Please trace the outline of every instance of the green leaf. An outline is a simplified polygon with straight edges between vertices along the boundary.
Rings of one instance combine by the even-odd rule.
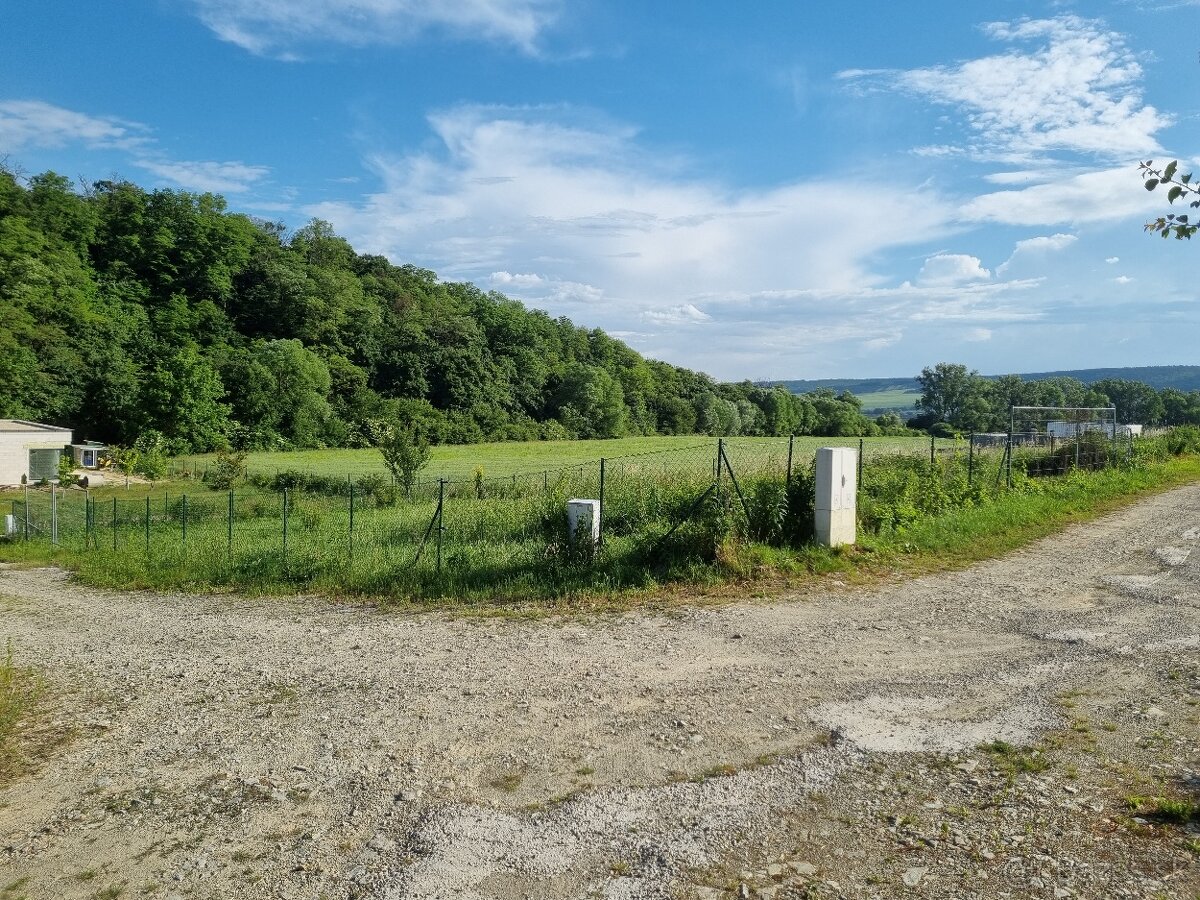
[[[1182,187],[1176,185],[1171,187],[1168,193],[1168,201],[1172,203],[1182,195],[1184,191]]]
[[[1181,176],[1180,180],[1184,185],[1189,184],[1192,177],[1192,173],[1188,173]]]
[[[1177,161],[1172,161],[1165,169],[1162,176],[1162,181],[1168,181],[1172,179],[1178,167]]]
[[[1159,180],[1155,178],[1150,178],[1145,183],[1145,187],[1147,191],[1152,191],[1159,185]]]

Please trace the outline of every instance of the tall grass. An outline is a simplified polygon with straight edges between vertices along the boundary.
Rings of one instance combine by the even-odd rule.
[[[605,461],[603,547],[579,546],[568,535],[565,509],[568,498],[600,496],[600,466],[586,464],[536,478],[464,479],[405,497],[380,479],[372,491],[338,479],[303,482],[310,490],[248,488],[226,495],[194,484],[133,497],[119,489],[95,496],[89,508],[78,494],[60,502],[60,545],[52,545],[45,534],[46,499],[38,493],[34,539],[0,545],[0,559],[65,562],[88,581],[104,586],[234,588],[273,592],[301,590],[409,601],[452,599],[459,602],[569,598],[584,594],[625,592],[673,582],[712,584],[734,577],[787,575],[845,567],[851,556],[811,547],[814,479],[810,457],[795,458],[788,478],[786,440],[729,447],[729,466],[717,466],[712,447],[700,446]],[[980,453],[971,461],[961,447],[921,454],[880,452],[865,459],[859,498],[861,545],[877,558],[922,557],[917,569],[1000,552],[1145,490],[1200,475],[1195,456],[1175,457],[1197,448],[1180,438],[1143,440],[1134,455],[1114,457],[1106,470],[1073,470],[1061,477],[1034,477],[1045,469],[1030,458],[1015,459],[1010,484],[998,453]]]

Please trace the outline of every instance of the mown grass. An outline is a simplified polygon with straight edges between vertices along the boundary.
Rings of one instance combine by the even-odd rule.
[[[716,447],[716,439],[693,435],[618,438],[620,439],[534,442],[503,442],[466,445],[445,445],[432,447],[429,463],[419,476],[424,480],[473,478],[476,469],[482,469],[486,477],[539,472],[592,463],[603,457],[608,458],[673,451],[700,446]],[[336,449],[303,451],[249,453],[246,459],[248,471],[269,474],[293,470],[319,475],[360,477],[369,474],[387,474],[380,455],[376,449]],[[871,452],[915,452],[929,447],[929,439],[924,437],[870,437],[862,439]],[[797,454],[812,455],[816,448],[828,446],[858,447],[859,438],[797,437],[794,442]],[[173,461],[174,469],[202,473],[216,457],[210,454],[180,457]],[[735,437],[725,439],[731,447],[757,448],[787,442],[786,438]],[[939,439],[938,446],[947,446],[953,442]]]
[[[597,555],[570,544],[563,511],[568,496],[598,497],[595,469],[559,479],[489,483],[479,491],[468,481],[447,492],[439,562],[434,495],[393,504],[368,495],[359,499],[351,534],[348,497],[296,493],[288,499],[288,531],[284,542],[281,495],[238,489],[231,524],[227,496],[191,482],[152,496],[144,487],[96,492],[95,527],[87,536],[81,495],[60,503],[60,546],[53,548],[45,537],[0,545],[0,560],[69,564],[86,582],[113,587],[235,589],[266,593],[307,592],[378,598],[395,605],[434,604],[522,614],[567,608],[607,608],[709,595],[767,593],[818,583],[814,576],[833,574],[851,582],[951,568],[1010,551],[1074,522],[1096,517],[1149,492],[1200,479],[1200,457],[1147,453],[1100,471],[1079,470],[1063,477],[1027,478],[1017,471],[1011,490],[999,481],[994,456],[978,457],[975,483],[968,483],[963,455],[878,455],[867,459],[860,510],[865,527],[855,548],[832,550],[805,543],[804,486],[807,462],[799,461],[791,489],[784,487],[780,442],[730,447],[740,497],[723,474],[721,501],[709,499],[666,541],[664,537],[712,482],[712,452],[688,450],[614,463],[607,472],[604,547]],[[146,543],[146,497],[150,497],[150,541]],[[181,497],[189,491],[186,535]]]

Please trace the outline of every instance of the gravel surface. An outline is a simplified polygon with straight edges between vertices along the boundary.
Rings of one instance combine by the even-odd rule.
[[[1198,821],[1167,822],[1155,797],[1200,800],[1197,759],[1200,688],[1200,486],[1178,489],[970,570],[853,591],[828,580],[826,591],[798,599],[540,622],[395,614],[321,600],[110,593],[76,585],[61,570],[0,568],[0,642],[11,640],[19,661],[37,666],[56,689],[50,721],[67,739],[27,774],[0,788],[0,897],[431,898],[1196,897],[1200,889]]]

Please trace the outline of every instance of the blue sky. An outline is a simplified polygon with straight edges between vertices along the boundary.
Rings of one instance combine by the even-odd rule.
[[[1193,40],[1200,0],[808,4],[782,1],[650,3],[614,0],[131,0],[120,4],[11,0],[0,40],[0,157],[27,174],[51,169],[86,181],[121,176],[147,186],[221,191],[233,209],[298,227],[315,216],[328,220],[359,249],[497,290],[585,326],[604,328],[649,355],[732,379],[903,376],[938,361],[960,361],[985,373],[1198,362],[1197,247],[1144,235],[1142,225],[1165,208],[1165,195],[1142,190],[1137,160],[1179,158],[1188,170],[1198,156],[1200,48]]]

